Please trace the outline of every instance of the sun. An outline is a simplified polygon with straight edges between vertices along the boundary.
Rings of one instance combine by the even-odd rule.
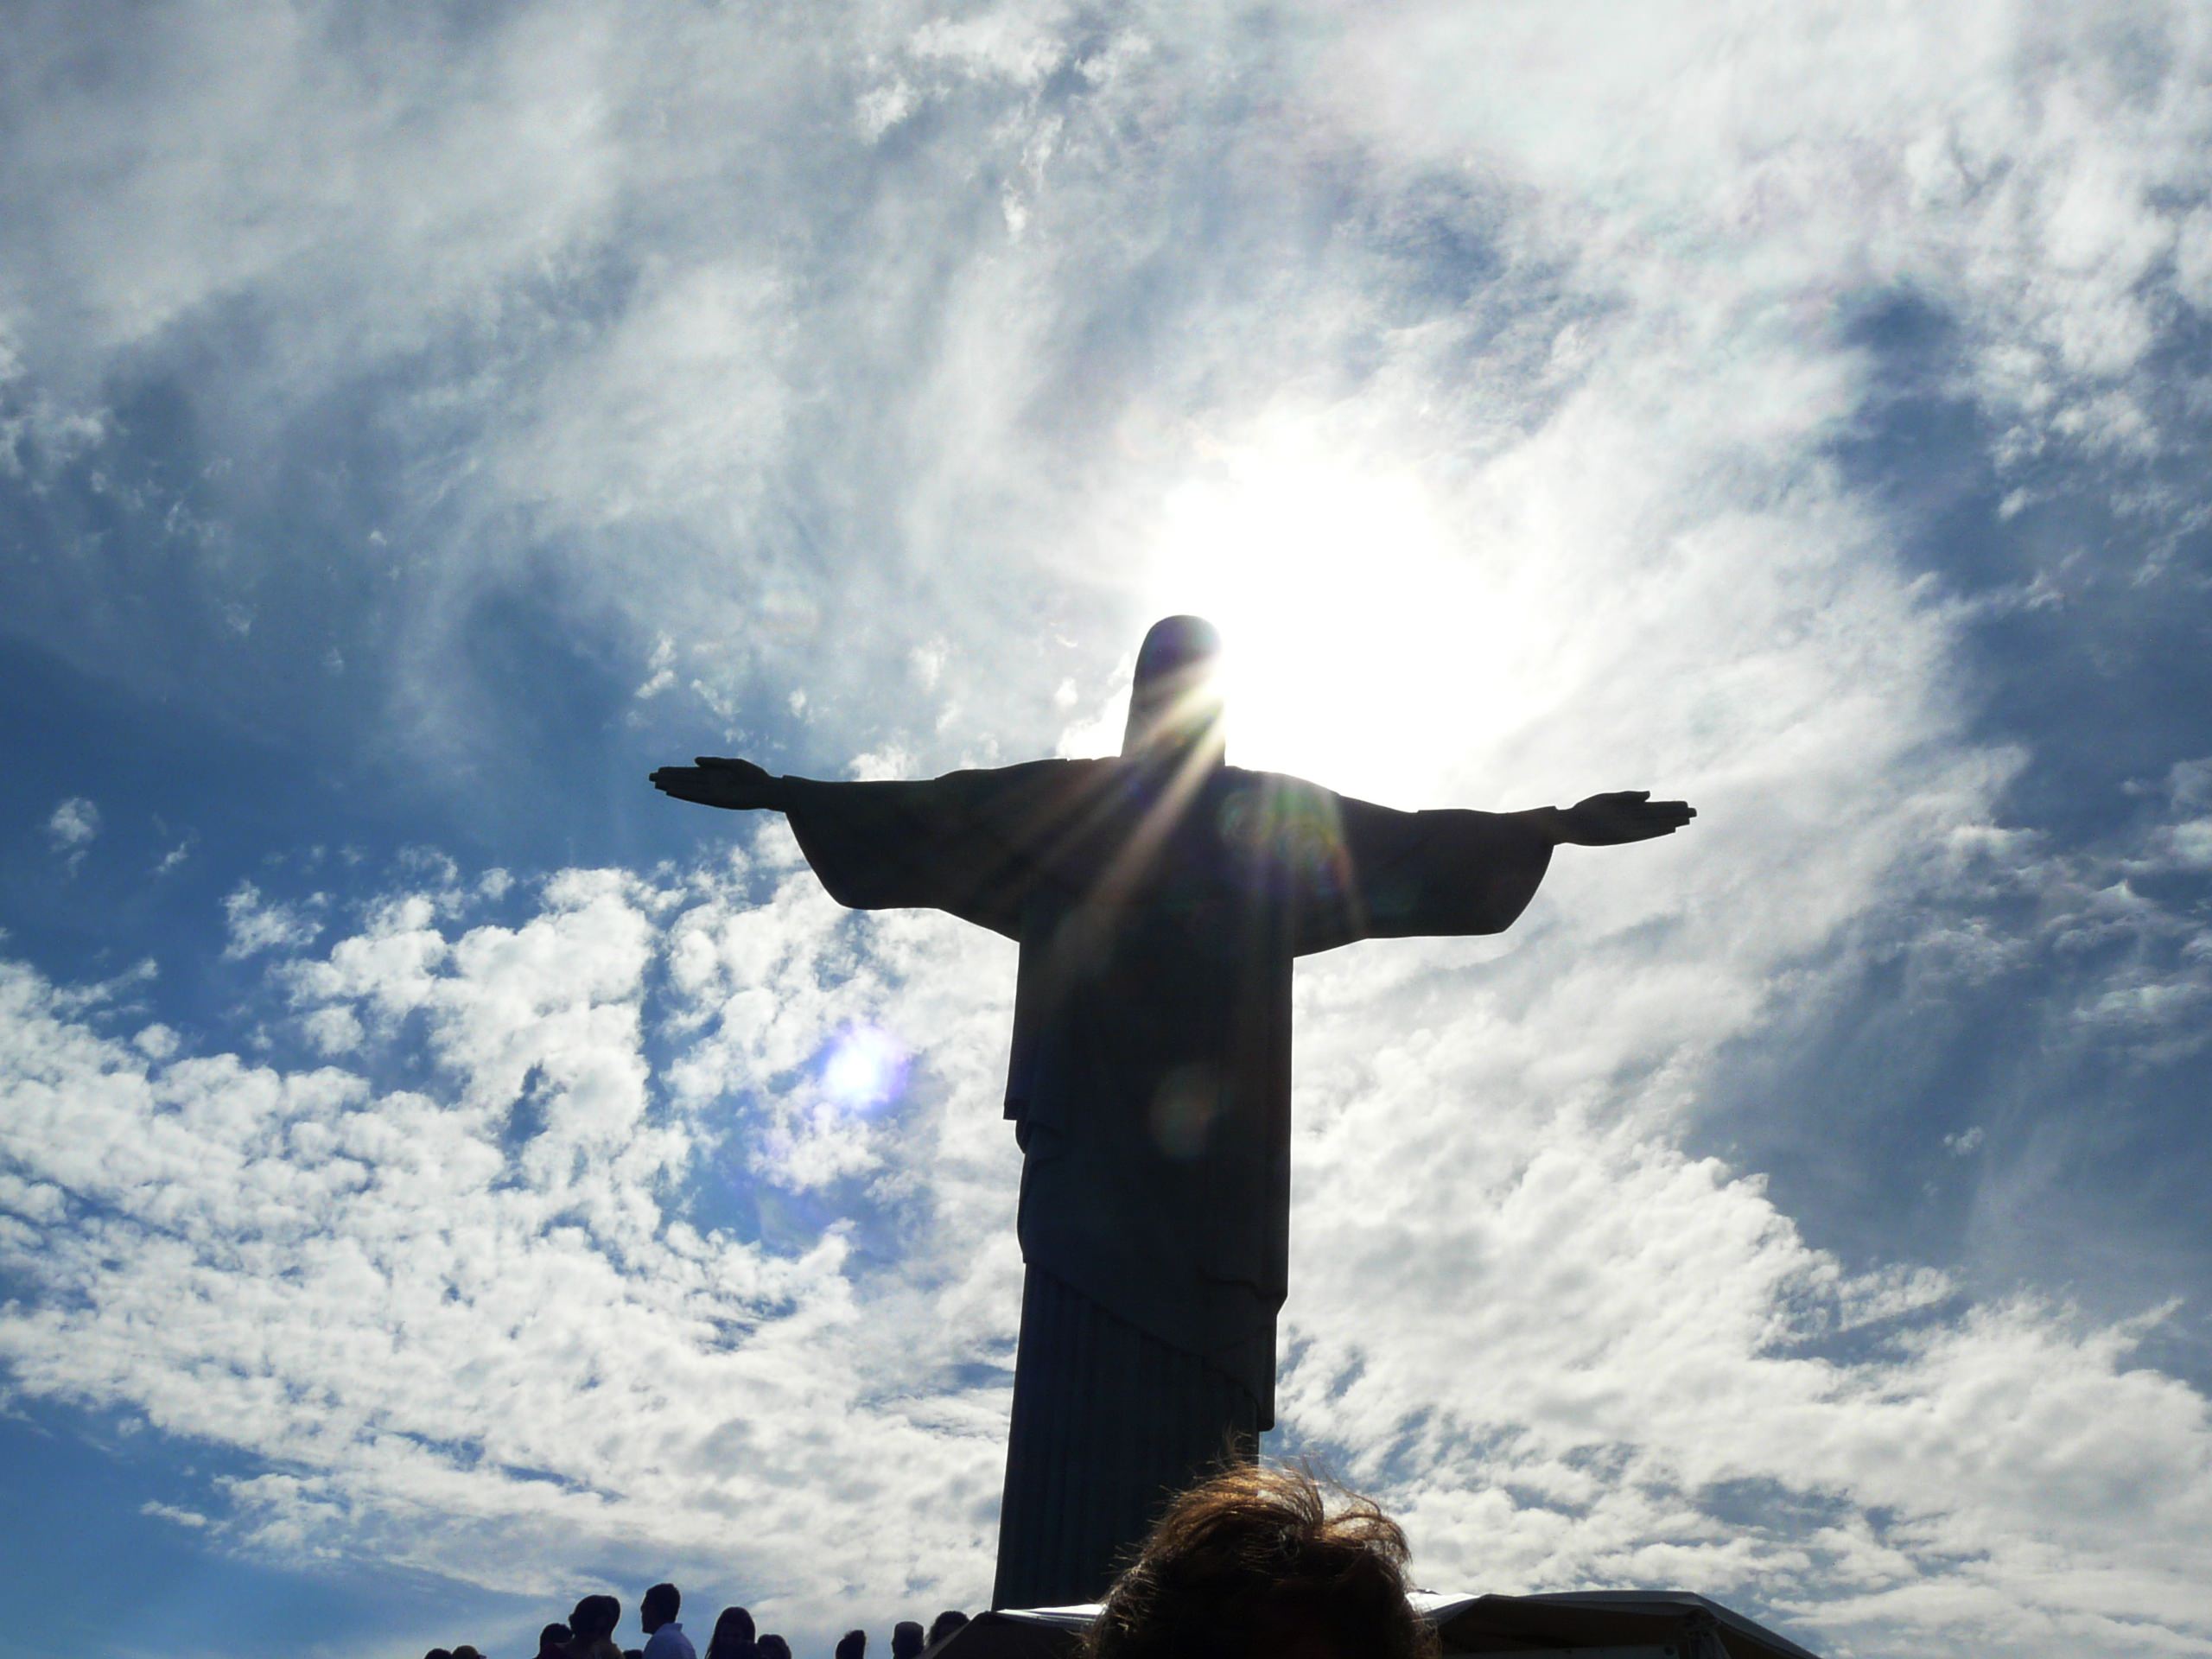
[[[1510,575],[1469,543],[1413,469],[1331,454],[1312,435],[1281,432],[1221,458],[1206,476],[1177,486],[1166,499],[1146,590],[1154,614],[1191,612],[1212,620],[1224,635],[1230,761],[1244,766],[1289,772],[1393,804],[1421,804],[1466,750],[1470,722],[1492,732],[1516,718],[1513,614],[1505,604]]]

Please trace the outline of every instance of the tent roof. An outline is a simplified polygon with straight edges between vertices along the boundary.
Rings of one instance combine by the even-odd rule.
[[[1438,1629],[1446,1654],[1502,1654],[1586,1649],[1670,1649],[1682,1659],[1707,1645],[1690,1640],[1700,1632],[1708,1635],[1726,1659],[1816,1659],[1809,1651],[1725,1607],[1689,1592],[1576,1592],[1522,1596],[1414,1593],[1414,1604]],[[1067,1653],[1096,1612],[1095,1605],[1002,1611],[982,1614],[931,1650],[931,1659],[1045,1659]]]

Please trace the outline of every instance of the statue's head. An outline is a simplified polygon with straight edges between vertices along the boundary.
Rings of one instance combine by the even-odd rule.
[[[1204,748],[1217,760],[1224,747],[1224,702],[1217,679],[1221,644],[1217,631],[1202,618],[1185,615],[1165,618],[1149,629],[1139,652],[1122,750],[1124,757],[1186,753]]]

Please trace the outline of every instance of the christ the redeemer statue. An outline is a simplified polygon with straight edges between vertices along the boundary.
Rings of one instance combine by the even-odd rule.
[[[1695,816],[1688,805],[1628,791],[1522,812],[1395,811],[1292,778],[1224,765],[1221,702],[1210,677],[1218,639],[1203,620],[1176,616],[1154,626],[1140,650],[1123,749],[1116,760],[1049,760],[913,782],[825,782],[773,776],[745,760],[709,758],[651,775],[672,797],[726,808],[781,810],[827,891],[846,906],[941,908],[1020,944],[1006,1109],[1024,1155],[1017,1230],[1027,1266],[993,1605],[1041,1607],[1096,1600],[1109,1581],[1118,1553],[1142,1538],[1161,1501],[1226,1455],[1249,1457],[1274,1419],[1276,1318],[1287,1288],[1292,961],[1368,938],[1491,933],[1508,928],[1531,899],[1557,844],[1610,845],[1669,835]]]

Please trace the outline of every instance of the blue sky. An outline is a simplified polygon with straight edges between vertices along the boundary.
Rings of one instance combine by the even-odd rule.
[[[889,776],[1113,747],[1141,630],[1171,610],[1212,615],[1236,655],[1233,755],[1397,804],[1517,807],[1646,785],[1700,804],[1693,832],[1646,849],[1562,855],[1529,916],[1499,939],[1370,944],[1300,967],[1293,1270],[1276,1439],[1389,1503],[1438,1588],[1690,1587],[1835,1654],[2212,1654],[2212,1264],[2202,1074],[2212,1001],[2212,537],[2200,479],[2212,417],[2212,27],[2166,5],[1151,7],[866,5],[829,12],[575,0],[532,6],[16,5],[0,68],[0,1438],[6,1583],[30,1645],[92,1655],[528,1651],[528,1631],[584,1592],[679,1580],[701,1624],[738,1599],[806,1645],[985,1598],[1020,1268],[1010,1235],[1018,1159],[998,1113],[1012,949],[939,917],[838,912],[779,828],[664,801],[643,774],[704,751],[817,776]],[[906,1063],[887,1095],[830,1065],[857,1032],[885,1034]]]

